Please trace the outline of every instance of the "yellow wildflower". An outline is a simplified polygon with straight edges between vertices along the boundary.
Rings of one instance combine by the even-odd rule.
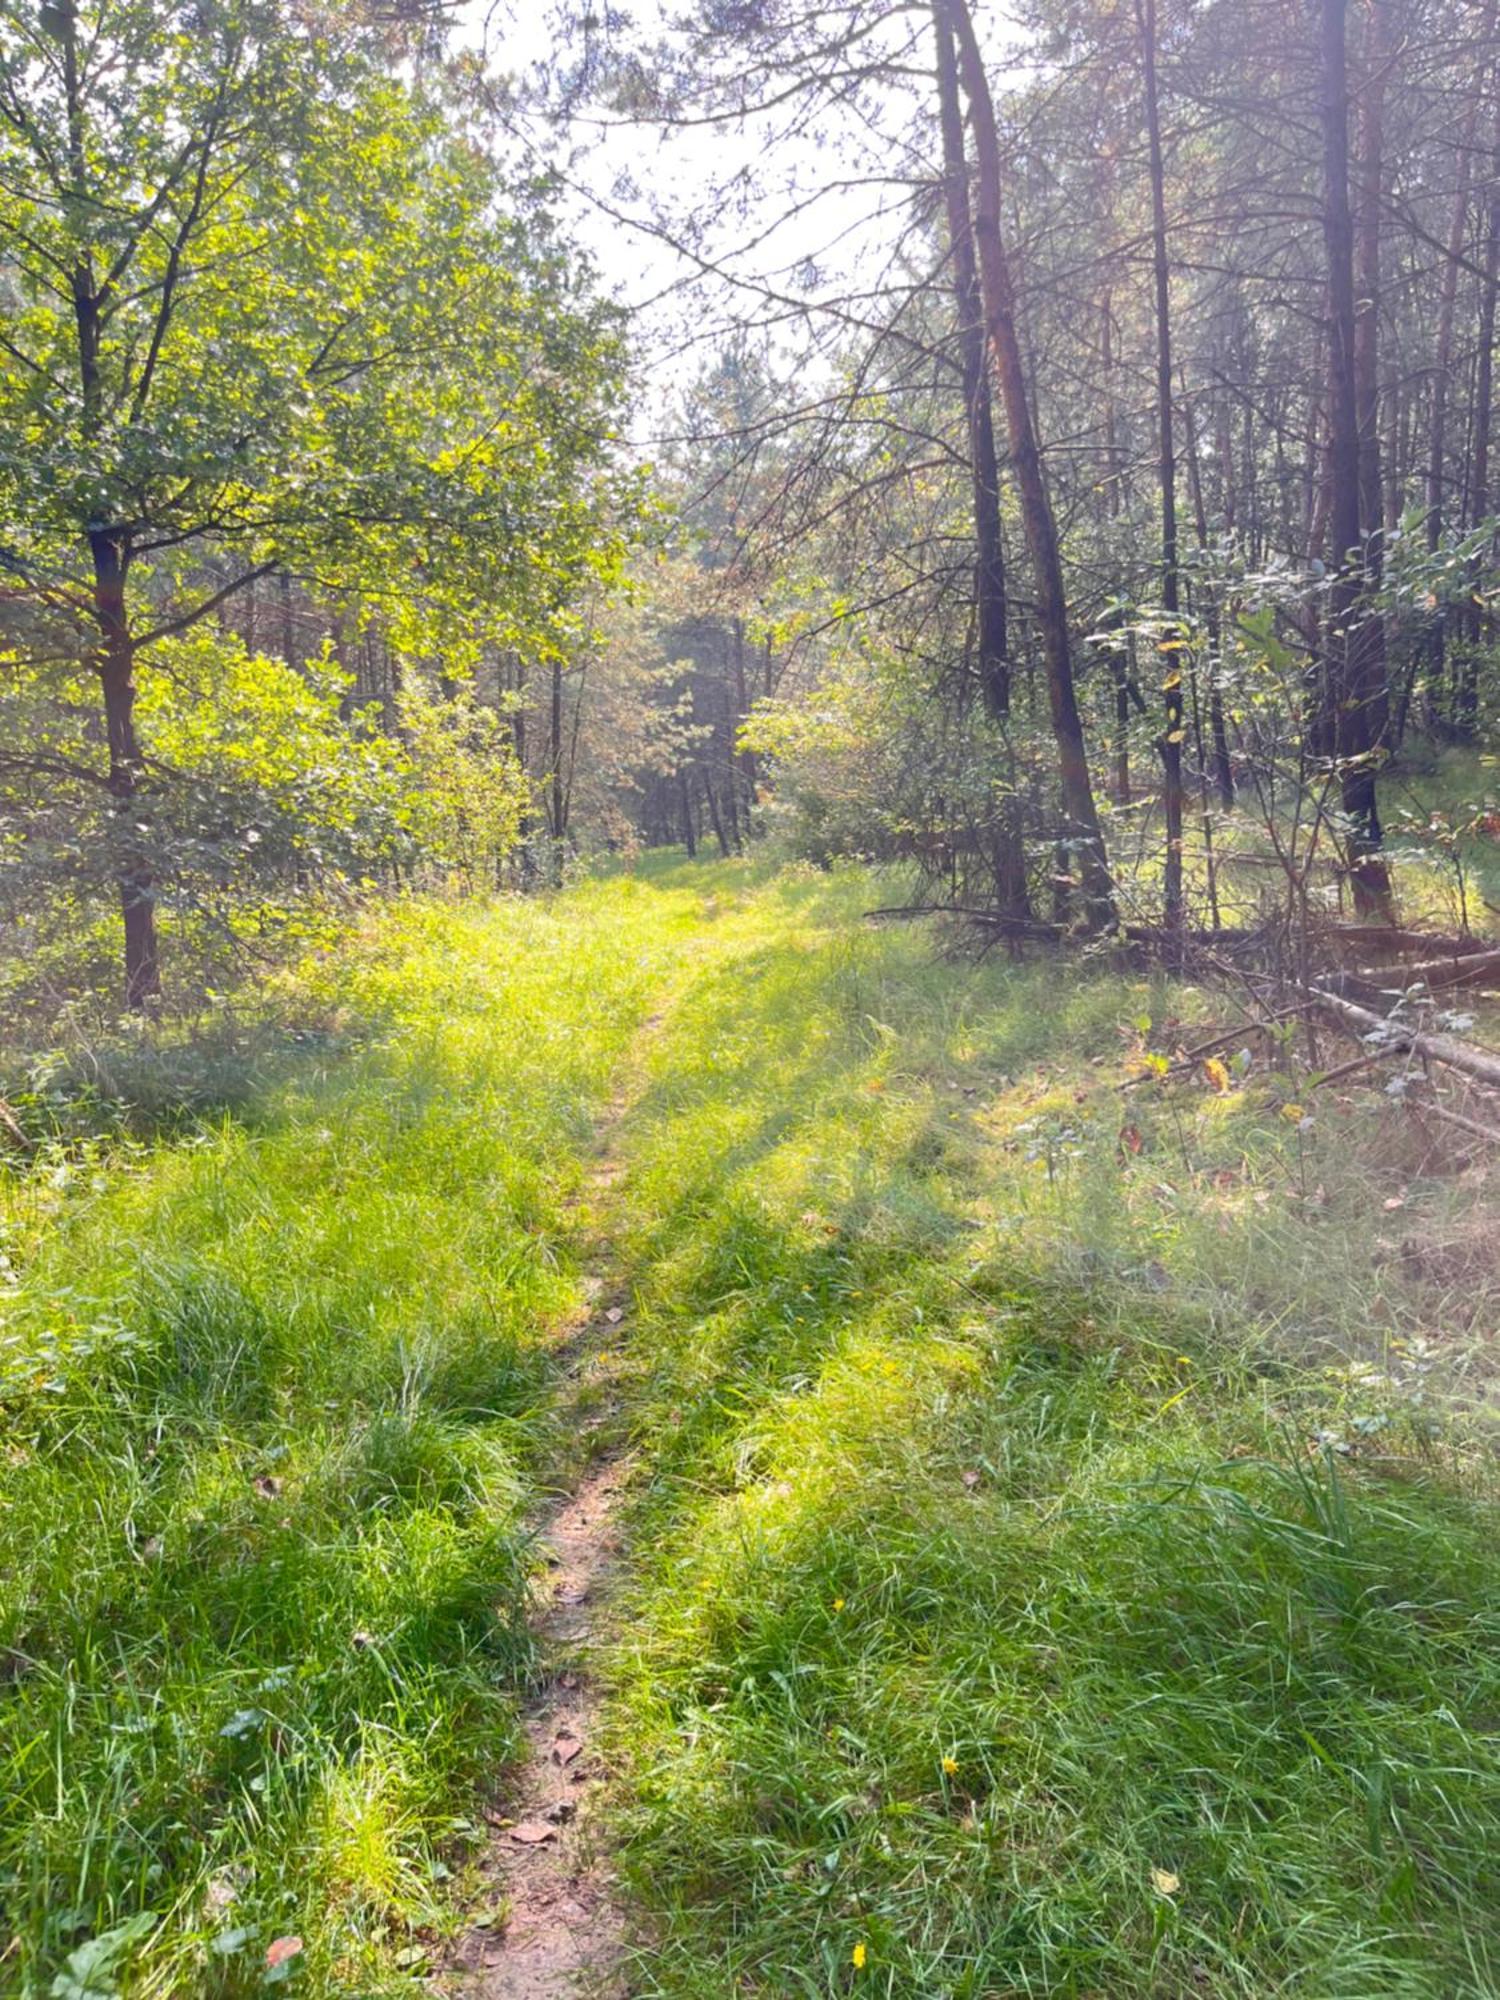
[[[867,1946],[861,1941],[854,1946],[851,1956],[851,1962],[855,1969],[863,1969],[867,1961]]]

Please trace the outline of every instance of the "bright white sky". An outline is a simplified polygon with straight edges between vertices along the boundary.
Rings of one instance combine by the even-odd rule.
[[[927,164],[906,160],[899,142],[910,108],[893,102],[889,132],[875,134],[860,119],[840,119],[840,130],[804,128],[800,109],[761,117],[742,129],[721,124],[685,131],[579,120],[550,143],[573,191],[564,206],[572,232],[595,259],[605,285],[634,315],[635,347],[649,380],[647,430],[656,426],[677,382],[690,378],[740,319],[778,317],[765,293],[841,297],[884,281],[907,214],[907,179]],[[548,0],[465,0],[462,34],[485,48],[490,70],[524,75],[554,56]],[[702,268],[639,225],[664,204],[687,228],[697,214],[700,252],[740,283],[705,278]],[[681,0],[639,0],[634,14],[645,41],[662,34]],[[998,45],[1007,13],[996,5],[988,9],[991,41]],[[929,59],[924,41],[912,59],[925,67]],[[910,33],[924,31],[920,15],[912,15]]]

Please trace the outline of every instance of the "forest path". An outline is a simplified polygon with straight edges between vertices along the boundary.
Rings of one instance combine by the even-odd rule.
[[[465,1931],[452,1954],[453,1991],[469,2000],[626,2000],[626,1924],[596,1824],[609,1778],[596,1746],[602,1697],[594,1661],[609,1639],[610,1585],[623,1555],[618,1513],[630,1470],[627,1453],[613,1434],[621,1407],[610,1343],[628,1312],[612,1237],[615,1189],[623,1172],[618,1130],[643,1089],[646,1054],[666,1019],[666,1003],[642,1024],[614,1093],[596,1120],[593,1161],[574,1209],[588,1211],[587,1250],[580,1307],[554,1334],[559,1380],[556,1414],[582,1465],[532,1523],[548,1564],[531,1622],[545,1663],[545,1681],[522,1715],[526,1750],[504,1786],[502,1805],[486,1815],[495,1833],[482,1863],[493,1919]]]

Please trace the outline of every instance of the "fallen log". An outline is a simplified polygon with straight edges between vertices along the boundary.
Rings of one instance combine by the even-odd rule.
[[[867,922],[907,920],[931,916],[957,918],[1019,942],[1057,943],[1074,942],[1084,945],[1106,945],[1119,941],[1165,948],[1169,944],[1204,947],[1261,942],[1263,931],[1243,928],[1191,929],[1176,935],[1159,925],[1123,924],[1116,931],[1094,934],[1038,919],[1012,917],[989,908],[942,903],[917,903],[868,909],[862,914]]]
[[[1378,1034],[1393,1052],[1407,1051],[1458,1070],[1495,1089],[1500,1089],[1500,1058],[1447,1034],[1419,1030],[1373,1011],[1317,986],[1308,989],[1311,997],[1330,1014],[1359,1029],[1362,1035]]]
[[[1359,980],[1375,986],[1404,987],[1420,982],[1433,991],[1482,980],[1492,974],[1500,975],[1500,950],[1485,950],[1464,955],[1430,959],[1420,962],[1358,968]]]
[[[1315,1075],[1309,1085],[1310,1090],[1324,1088],[1365,1070],[1399,1052],[1393,1048],[1381,1047],[1367,1052],[1329,1070]]]
[[[1317,928],[1313,933],[1317,939],[1368,952],[1377,948],[1397,952],[1412,950],[1431,955],[1439,949],[1454,958],[1482,954],[1492,948],[1485,939],[1471,935],[1433,933],[1392,925],[1368,924],[1327,924]]]

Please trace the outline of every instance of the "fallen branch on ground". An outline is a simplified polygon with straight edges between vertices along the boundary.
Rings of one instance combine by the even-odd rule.
[[[1376,1034],[1382,1038],[1382,1045],[1394,1052],[1408,1051],[1459,1070],[1492,1087],[1500,1090],[1500,1058],[1447,1034],[1419,1030],[1373,1011],[1317,986],[1309,990],[1312,998],[1326,1011],[1360,1030],[1362,1035]]]
[[[1483,1123],[1468,1116],[1427,1100],[1417,1100],[1411,1108],[1418,1113],[1432,1116],[1447,1124],[1454,1126],[1491,1144],[1500,1146],[1500,1129]]]
[[[1435,958],[1411,964],[1397,964],[1358,968],[1357,978],[1376,986],[1407,987],[1420,982],[1432,991],[1479,981],[1493,973],[1500,974],[1500,950],[1487,950],[1456,957]]]

